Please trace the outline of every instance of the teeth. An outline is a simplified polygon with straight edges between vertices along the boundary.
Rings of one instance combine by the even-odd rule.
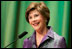
[[[38,25],[40,23],[38,22],[39,23],[35,23],[32,25]]]

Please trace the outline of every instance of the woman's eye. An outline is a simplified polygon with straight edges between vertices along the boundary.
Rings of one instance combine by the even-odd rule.
[[[32,19],[32,17],[29,17],[29,19]]]
[[[38,17],[40,15],[36,14],[35,17]]]

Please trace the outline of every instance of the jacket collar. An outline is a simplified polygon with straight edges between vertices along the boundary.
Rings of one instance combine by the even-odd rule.
[[[54,38],[54,34],[52,28],[53,27],[47,26],[48,30],[47,34],[45,35],[41,42],[41,43],[48,39],[53,39]],[[36,31],[34,31],[34,32],[30,39],[33,44],[36,44]]]

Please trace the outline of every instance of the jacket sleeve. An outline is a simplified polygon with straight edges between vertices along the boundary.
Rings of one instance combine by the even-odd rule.
[[[58,48],[66,48],[66,42],[64,37],[61,37],[58,44]]]

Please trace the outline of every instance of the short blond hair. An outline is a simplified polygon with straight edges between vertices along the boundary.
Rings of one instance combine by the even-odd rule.
[[[27,21],[28,22],[29,22],[28,18],[29,14],[29,12],[36,9],[43,17],[47,19],[46,25],[48,25],[50,18],[50,12],[48,8],[44,2],[36,3],[38,2],[32,2],[28,7],[26,10],[25,16]]]

